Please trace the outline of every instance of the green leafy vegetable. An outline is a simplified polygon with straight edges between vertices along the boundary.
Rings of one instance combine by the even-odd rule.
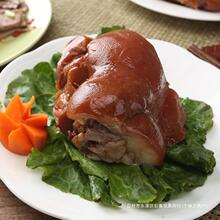
[[[186,137],[184,141],[175,145],[170,147],[167,153],[167,157],[174,161],[181,163],[181,164],[194,167],[208,174],[212,173],[216,163],[213,152],[209,150],[204,148],[203,144],[205,143],[206,139],[206,135],[213,125],[213,113],[211,107],[205,103],[193,100],[187,99],[183,99],[181,100],[187,116],[186,125],[185,123],[186,131]]]
[[[40,151],[37,149],[33,149],[31,154],[29,156],[26,165],[30,168],[34,169],[37,168],[42,168],[43,172],[42,180],[50,185],[54,186],[62,191],[77,194],[86,199],[91,200],[92,198],[90,187],[89,178],[82,170],[78,163],[71,160],[66,150],[65,146],[63,142],[66,138],[54,127],[49,127],[48,129],[49,133],[49,137],[47,147]]]
[[[54,186],[64,192],[68,192],[70,193],[77,194],[86,199],[91,200],[91,194],[90,185],[88,177],[82,170],[77,162],[73,162],[72,160],[67,157],[63,160],[55,164],[42,167],[43,171],[43,173],[42,180],[47,183],[53,186]]]
[[[48,116],[48,126],[52,126],[55,122],[53,115],[53,109],[55,96],[51,94],[43,94],[38,96],[37,96],[33,107],[32,110],[33,113],[46,113]]]
[[[171,197],[203,185],[208,175],[212,173],[215,165],[215,160],[213,152],[206,149],[203,145],[206,139],[206,135],[213,125],[212,119],[213,115],[211,107],[202,102],[186,99],[182,99],[181,101],[187,114],[186,129],[186,136],[185,140],[178,144],[169,147],[164,164],[159,167],[116,164],[110,164],[103,162],[93,161],[82,155],[56,127],[52,126],[48,127],[49,139],[46,147],[41,151],[34,149],[27,159],[27,167],[34,169],[39,168],[43,170],[42,180],[47,183],[65,192],[76,194],[86,199],[102,203],[109,206],[120,206],[119,201],[123,200],[132,203],[159,203],[163,201],[168,201]],[[10,84],[6,96],[6,104],[16,94],[20,95],[24,101],[28,101],[32,95],[36,96],[36,103],[33,109],[34,112],[44,112],[48,114],[50,118],[50,125],[54,125],[54,119],[52,113],[52,109],[54,104],[56,73],[56,67],[61,55],[58,53],[53,56],[50,63],[46,62],[42,62],[38,64],[32,69],[23,71],[21,76],[19,77]],[[119,29],[124,29],[124,27],[115,26],[111,28],[103,28],[102,33]]]
[[[64,143],[63,145],[63,139],[64,141],[63,135],[56,131],[57,130],[53,127],[49,127],[48,129],[49,133],[49,139],[47,145],[48,146],[41,151],[37,150],[39,149],[34,148],[28,158],[27,162],[27,166],[30,168],[34,169],[36,168],[55,164],[63,160],[67,157],[67,153],[65,147]]]
[[[49,63],[45,62],[42,62],[38,64],[32,69],[28,70],[23,70],[22,75],[15,80],[10,83],[7,92],[5,101],[7,105],[8,103],[15,94],[19,95],[22,99],[23,101],[27,102],[33,96],[37,97],[41,95],[49,95],[53,96],[56,92],[55,86],[54,71]]]
[[[203,102],[193,100],[186,98],[188,99],[182,99],[181,101],[184,107],[187,116],[186,125],[187,132],[186,134],[185,143],[190,146],[200,146],[204,144],[206,140],[206,135],[209,130],[213,127],[213,119],[212,121],[213,116],[213,112],[211,107],[205,103]]]
[[[147,203],[151,201],[155,198],[156,191],[151,185],[138,166],[131,166],[119,164],[115,165],[111,164],[111,165],[103,162],[99,162],[90,160],[79,153],[79,151],[73,148],[72,144],[65,142],[66,148],[69,154],[73,161],[78,161],[80,164],[84,172],[90,175],[96,176],[105,180],[109,180],[109,184],[112,196],[115,199],[119,198],[130,202],[143,203]]]
[[[80,153],[77,149],[73,148],[72,144],[70,143],[64,142],[66,149],[70,156],[73,161],[78,161],[80,164],[85,173],[102,178],[103,180],[107,180],[108,178],[108,174],[106,164],[102,162],[94,161],[88,159]]]
[[[143,172],[148,178],[153,187],[155,188],[157,192],[157,196],[156,197],[153,201],[153,203],[159,203],[163,201],[169,200],[170,196],[175,193],[175,190],[166,182],[162,176],[161,172],[157,168],[150,166],[146,165],[141,166]]]
[[[109,187],[105,181],[98,177],[94,176],[89,176],[90,184],[92,199],[92,200],[97,201],[101,201],[104,205],[111,206],[120,206],[120,203],[116,202],[111,196]]]
[[[174,191],[173,194],[180,194],[178,193],[189,191],[195,188],[203,185],[207,177],[207,175],[194,169],[175,165],[176,164],[169,163],[165,163],[162,167],[160,171],[160,174],[163,179],[173,188],[171,189],[175,189],[175,193]]]
[[[216,164],[213,152],[201,146],[195,146],[181,145],[181,144],[170,148],[167,153],[167,156],[174,161],[178,162],[184,165],[190,166],[202,171],[207,174],[208,174],[212,173],[214,168]]]
[[[142,168],[143,171],[149,179],[151,183],[155,188],[157,191],[157,198],[152,202],[156,203],[160,203],[160,202],[169,200],[170,196],[178,195],[179,194],[183,192],[186,192],[203,185],[207,178],[207,174],[204,173],[193,168],[185,167],[174,163],[169,161],[166,161],[162,166],[158,168],[146,165],[143,165]]]
[[[54,96],[57,90],[55,86],[56,82],[56,67],[61,55],[62,54],[58,53],[53,55],[51,62],[42,62],[38,64],[32,69],[24,70],[21,74],[21,76],[16,79],[9,84],[5,99],[5,104],[6,106],[15,94],[20,96],[24,102],[28,102],[32,96],[36,96],[36,101],[33,107],[32,111],[35,113],[44,113],[48,114],[49,118],[49,125],[52,125],[54,122],[52,111],[53,106],[54,102]]]
[[[52,67],[54,69],[55,75],[54,77],[56,80],[57,76],[56,72],[57,68],[57,65],[61,57],[61,53],[57,52],[59,53],[54,54],[51,59],[50,63]]]
[[[142,172],[139,166],[135,165],[113,164],[112,164],[108,166],[110,172],[109,175],[109,182],[112,196],[116,199],[119,198],[131,203],[143,203],[143,204],[151,202],[156,198],[156,191],[153,187],[149,182],[147,178]]]
[[[99,34],[103,34],[109,32],[119,30],[123,30],[127,28],[124,26],[113,26],[111,27],[104,27],[101,29],[101,33]]]
[[[32,169],[39,168],[43,168],[43,175],[42,180],[47,183],[56,187],[65,192],[69,192],[75,194],[77,194],[84,198],[96,201],[100,201],[104,204],[110,206],[116,206],[121,205],[113,199],[110,194],[110,190],[108,184],[103,180],[108,178],[105,172],[104,174],[104,169],[97,173],[99,174],[94,176],[87,174],[94,173],[98,167],[95,161],[91,161],[85,158],[75,149],[68,142],[65,136],[58,131],[55,127],[48,127],[49,137],[47,147],[40,151],[37,149],[33,149],[27,160],[27,166]],[[77,161],[81,161],[81,164],[85,163],[84,169],[89,172],[84,172],[80,165]],[[75,178],[80,178],[79,182],[75,182]],[[85,187],[83,181],[87,180]],[[95,176],[100,175],[103,179]],[[69,150],[70,154],[67,154]],[[70,160],[72,156],[73,160]],[[83,186],[79,186],[80,183]],[[89,189],[87,188],[89,183]]]

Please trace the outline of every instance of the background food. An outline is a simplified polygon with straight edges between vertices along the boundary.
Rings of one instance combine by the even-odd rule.
[[[212,11],[220,11],[220,1],[218,0],[168,0],[171,1],[176,2],[193,8],[196,9],[202,9]]]
[[[20,33],[25,32],[28,30],[28,26],[29,22],[27,16],[28,11],[28,7],[26,3],[22,1],[18,0],[1,0],[0,3],[0,40],[8,36],[16,36]]]

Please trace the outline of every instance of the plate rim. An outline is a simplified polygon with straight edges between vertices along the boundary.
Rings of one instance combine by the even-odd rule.
[[[49,7],[48,6],[49,11],[48,12],[48,16],[47,23],[44,24],[46,24],[42,30],[37,38],[33,38],[35,39],[29,43],[31,44],[29,44],[17,53],[12,56],[9,57],[2,61],[0,61],[0,67],[3,66],[23,54],[34,46],[43,36],[46,32],[51,22],[52,16],[52,5],[51,0],[46,0]],[[1,74],[1,70],[0,72]]]
[[[219,22],[220,20],[220,12],[216,12],[217,13],[219,13],[219,18],[215,19],[217,18],[205,19],[207,18],[202,19],[204,18],[190,17],[188,16],[186,17],[182,15],[172,14],[168,13],[170,12],[161,11],[158,9],[157,9],[150,7],[146,6],[148,5],[142,4],[140,1],[142,0],[129,0],[133,3],[139,6],[154,12],[165,15],[170,16],[168,17],[178,18],[194,21],[200,21],[215,22]],[[182,5],[178,5],[181,7],[183,7],[187,10],[195,10],[197,9],[192,9]],[[203,10],[198,11],[200,12],[204,12],[213,13],[211,12]],[[173,4],[175,3],[169,2],[166,3],[169,4]],[[214,13],[215,13],[214,11],[213,14]]]
[[[27,57],[39,52],[40,51],[46,46],[56,43],[58,41],[64,41],[68,42],[73,36],[65,36],[67,37],[63,37],[55,39],[44,44],[34,50],[24,54],[18,57],[6,66],[2,71],[0,75],[0,80],[7,75],[8,69],[10,69],[10,67],[14,65],[14,62],[19,62],[19,60],[24,59]],[[64,216],[56,214],[53,213],[35,205],[34,205],[30,202],[21,196],[16,192],[13,189],[13,188],[10,183],[8,185],[8,181],[1,177],[1,173],[0,176],[0,178],[1,180],[8,189],[18,198],[23,202],[33,208],[41,212],[46,214],[57,218],[64,219],[64,218]],[[195,214],[191,216],[194,218],[196,218],[205,214],[211,210],[215,207],[220,203],[220,197],[219,200],[214,202],[210,204],[205,208],[201,209],[203,210],[199,215],[195,213]],[[173,46],[183,49],[189,53],[190,54],[185,48],[180,47],[180,46],[166,41],[155,39],[147,39],[151,42],[156,42],[156,41],[172,45]],[[212,65],[204,61],[199,59],[200,58],[194,57],[200,61],[212,66]],[[188,220],[188,219],[183,217],[181,220]],[[70,218],[65,218],[66,219],[72,219]],[[88,35],[91,36],[95,36],[93,35]],[[84,198],[79,198],[82,199]]]

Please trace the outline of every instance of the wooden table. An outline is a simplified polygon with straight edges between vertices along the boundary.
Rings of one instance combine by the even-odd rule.
[[[2,182],[1,180],[0,182],[0,220],[55,220],[55,218],[50,217],[35,210],[30,207],[22,202],[13,195],[5,186]]]

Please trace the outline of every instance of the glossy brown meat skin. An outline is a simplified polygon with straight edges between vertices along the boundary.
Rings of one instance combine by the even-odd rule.
[[[71,131],[73,122],[71,119],[67,118],[66,114],[67,106],[72,95],[78,86],[88,78],[87,73],[87,66],[85,55],[87,51],[87,46],[91,39],[87,37],[83,36],[79,36],[73,38],[66,47],[63,52],[61,61],[58,64],[58,75],[57,88],[61,90],[56,94],[55,100],[54,113],[57,125],[60,127],[63,133],[67,134],[70,129]]]
[[[220,11],[220,1],[218,0],[172,0],[170,1],[174,1],[185,5],[196,9],[202,9],[210,11]]]
[[[173,143],[183,140],[185,134],[184,130],[185,114],[183,109],[179,102],[179,98],[175,91],[170,89],[164,75],[160,61],[153,46],[141,36],[134,32],[126,30],[120,30],[104,34],[93,40],[84,38],[83,43],[87,44],[82,46],[82,41],[78,44],[81,51],[74,49],[75,45],[68,47],[77,58],[75,59],[65,51],[63,56],[58,66],[58,86],[61,90],[58,94],[66,94],[66,88],[71,84],[74,88],[74,92],[70,92],[64,110],[64,115],[70,123],[77,120],[94,119],[122,137],[127,141],[127,152],[135,152],[135,159],[131,162],[141,164],[146,163],[154,165],[161,164],[164,158],[167,145]],[[80,58],[77,57],[83,58],[82,63],[75,70],[74,74],[66,67]],[[53,110],[58,122],[60,117],[58,111],[62,112],[58,103],[63,101],[58,96]],[[76,82],[78,78],[73,76],[83,70],[81,75],[83,79],[88,78],[84,81]],[[66,134],[68,132],[62,120],[57,124]],[[147,153],[152,154],[152,158],[147,156]],[[138,143],[142,143],[140,147]]]

